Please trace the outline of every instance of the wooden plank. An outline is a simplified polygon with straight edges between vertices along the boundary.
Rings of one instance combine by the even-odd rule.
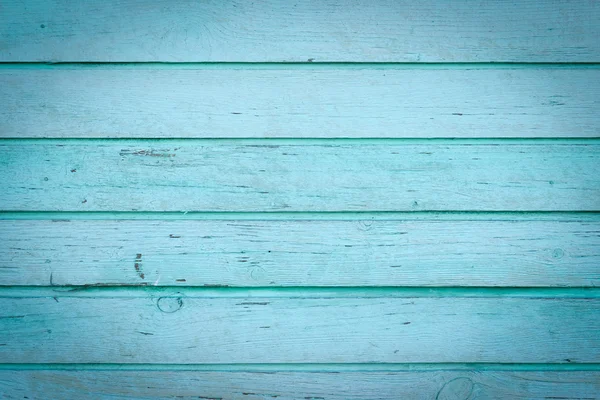
[[[598,62],[600,58],[600,24],[600,6],[597,1],[533,0],[509,2],[499,0],[487,1],[461,1],[357,0],[349,2],[344,0],[304,1],[292,4],[285,0],[176,2],[165,5],[152,0],[124,4],[116,0],[104,1],[99,4],[83,3],[75,5],[69,0],[37,0],[28,2],[12,1],[4,2],[0,13],[1,61],[237,61],[254,62],[269,61],[320,62],[324,61],[431,62],[486,62],[490,61],[531,62]]]
[[[353,399],[394,400],[399,398],[454,399],[547,399],[551,398],[570,399],[594,399],[600,391],[600,371],[531,371],[521,372],[499,371],[458,371],[452,370],[384,372],[224,372],[184,371],[30,371],[0,371],[0,390],[6,399],[44,399],[51,393],[53,399],[157,399],[190,398],[210,400],[234,399],[255,400],[274,398],[279,400],[304,398],[308,399],[349,400]]]
[[[334,142],[289,144],[272,142],[240,143],[177,141],[67,141],[31,142],[10,141],[0,144],[0,182],[4,183],[0,196],[1,208],[7,211],[327,211],[421,211],[425,210],[490,211],[600,211],[600,146],[587,143],[486,144],[382,143],[338,144]]]
[[[409,137],[420,138],[445,137],[598,137],[600,122],[600,69],[575,69],[540,67],[510,69],[357,69],[342,67],[310,69],[222,69],[100,68],[0,69],[0,137],[30,137],[279,137]]]
[[[405,221],[368,220],[350,221],[309,220],[305,221],[240,221],[208,220],[204,221],[62,220],[51,221],[1,220],[0,226],[0,285],[97,285],[224,286],[498,286],[521,287],[550,286],[573,287],[600,286],[600,223],[596,221],[580,222],[558,221]]]
[[[510,297],[499,296],[485,297],[312,298],[246,297],[194,297],[176,293],[152,297],[152,290],[137,297],[120,296],[116,297],[70,297],[56,289],[54,297],[4,297],[0,299],[0,362],[21,363],[360,363],[472,362],[517,363],[596,363],[600,361],[600,298]]]

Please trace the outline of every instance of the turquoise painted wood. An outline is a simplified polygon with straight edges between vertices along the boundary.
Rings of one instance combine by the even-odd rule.
[[[317,65],[278,64],[243,67],[236,65],[193,65],[184,67],[159,65],[132,67],[120,65],[0,68],[0,137],[196,137],[200,138],[267,137],[435,138],[440,137],[474,138],[481,137],[598,137],[600,133],[600,69],[595,66],[522,66],[508,65],[492,68],[487,65],[457,66],[347,65]]]
[[[5,210],[22,211],[310,211],[516,211],[600,211],[600,148],[595,142],[515,144],[481,143],[457,144],[419,143],[369,143],[339,144],[335,142],[290,144],[273,142],[238,143],[181,141],[75,141],[0,143],[0,181],[6,182],[0,200]]]
[[[311,0],[203,1],[74,2],[63,0],[8,1],[0,5],[0,362],[0,397],[10,399],[399,399],[590,399],[600,397],[600,232],[600,132],[599,127],[600,3],[596,1],[500,1]]]
[[[321,216],[321,220],[259,220],[206,220],[0,220],[0,240],[6,244],[0,248],[0,281],[7,285],[125,285],[266,287],[291,286],[389,286],[594,287],[600,285],[600,220],[588,215],[572,219],[538,221],[535,216],[505,215],[499,220],[468,220],[469,214],[461,214],[458,220],[445,218],[418,220],[331,220]]]
[[[178,398],[263,400],[269,398],[292,400],[300,398],[309,399],[360,400],[367,398],[377,400],[415,399],[419,398],[436,399],[536,399],[561,398],[568,399],[585,398],[594,399],[600,391],[600,371],[559,372],[555,371],[478,371],[474,372],[453,370],[386,372],[223,372],[151,370],[153,371],[0,371],[0,388],[6,399],[43,398],[50,392],[56,400],[69,400],[75,398],[105,397],[120,400],[131,399],[133,392],[137,398],[152,399],[167,399]]]
[[[4,326],[0,334],[0,360],[12,363],[152,363],[161,364],[316,363],[600,363],[600,320],[597,316],[600,299],[582,292],[583,298],[525,297],[512,294],[503,296],[445,297],[410,296],[365,298],[344,296],[323,298],[320,293],[298,295],[295,291],[283,298],[257,293],[251,296],[213,297],[200,291],[162,293],[157,295],[141,292],[136,295],[105,292],[73,297],[67,292],[56,290],[42,297],[12,297],[9,292],[0,297],[0,320]]]
[[[287,0],[174,2],[167,4],[147,0],[125,3],[115,0],[75,5],[69,0],[37,0],[24,3],[14,0],[4,2],[0,19],[0,35],[3,42],[0,61],[138,61],[315,62],[338,61],[361,62],[481,62],[499,61],[522,62],[600,62],[599,27],[600,6],[597,1],[527,0],[512,2],[497,0],[478,1],[400,0],[303,0],[290,5]]]

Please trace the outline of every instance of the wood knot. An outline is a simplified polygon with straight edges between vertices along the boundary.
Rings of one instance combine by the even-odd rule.
[[[367,231],[371,230],[373,223],[373,221],[371,220],[365,220],[363,221],[358,221],[358,229],[362,231]]]
[[[159,310],[165,313],[173,313],[181,309],[183,305],[183,301],[181,297],[160,297],[157,302],[157,306]]]
[[[472,394],[474,386],[474,383],[472,379],[465,377],[459,377],[449,381],[445,383],[436,396],[436,400],[466,400],[470,398]]]
[[[552,253],[552,257],[558,259],[562,258],[564,255],[564,251],[562,249],[558,248],[555,248]]]

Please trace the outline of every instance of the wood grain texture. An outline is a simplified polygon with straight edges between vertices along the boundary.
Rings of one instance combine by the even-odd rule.
[[[0,181],[4,183],[0,196],[1,207],[8,211],[278,211],[420,211],[424,210],[527,211],[600,211],[600,146],[593,144],[389,144],[268,144],[205,143],[190,141],[134,141],[62,142],[36,143],[11,141],[0,143]]]
[[[186,296],[182,293],[154,296],[149,292],[138,297],[71,297],[57,289],[54,297],[5,297],[0,299],[0,361],[14,363],[343,363],[412,362],[577,363],[596,363],[600,361],[600,298],[457,297],[341,298],[292,298],[252,297],[214,298]]]
[[[212,400],[235,399],[251,400],[276,399],[362,400],[366,398],[374,400],[420,399],[458,400],[477,399],[526,399],[530,400],[555,398],[566,399],[595,399],[600,391],[600,373],[596,371],[537,371],[517,372],[495,371],[463,371],[442,370],[438,371],[382,372],[344,372],[336,373],[314,372],[280,372],[276,373],[250,372],[158,371],[0,371],[0,390],[6,399],[46,400],[50,392],[54,400],[69,399],[109,399],[114,400],[137,399],[199,399]]]
[[[2,220],[0,226],[0,285],[101,285],[216,286],[450,286],[579,287],[600,285],[600,223],[596,221],[580,222],[558,221],[329,221],[234,221],[134,221],[122,220],[110,221],[62,220],[52,221]]]
[[[494,1],[456,1],[336,0],[316,1],[306,0],[292,4],[284,0],[242,1],[162,2],[143,0],[125,3],[117,0],[105,1],[98,4],[84,3],[75,5],[69,0],[38,0],[29,2],[5,1],[0,15],[1,61],[272,61],[315,62],[328,61],[443,62],[480,61],[573,62],[600,62],[600,46],[597,39],[600,35],[600,7],[597,1],[529,0],[516,2]]]
[[[93,67],[80,69],[0,69],[0,137],[134,137],[138,138],[183,137],[412,137],[416,138],[451,137],[600,137],[600,69],[574,69],[539,67],[528,69],[399,69],[259,69],[151,69],[143,68],[105,69]]]

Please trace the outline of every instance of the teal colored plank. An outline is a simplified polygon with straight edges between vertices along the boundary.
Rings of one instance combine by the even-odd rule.
[[[258,297],[236,298],[202,298],[180,295],[108,298],[104,297],[63,297],[57,292],[54,298],[0,298],[0,361],[19,363],[297,363],[415,362],[574,363],[598,363],[600,359],[600,325],[598,299],[524,298],[282,298]]]
[[[483,372],[443,370],[434,372],[424,371],[386,373],[382,372],[343,373],[277,372],[268,373],[250,372],[207,372],[171,371],[0,371],[0,390],[6,399],[44,399],[51,393],[53,399],[170,399],[174,398],[263,400],[267,398],[286,399],[322,399],[357,400],[366,398],[375,400],[420,399],[539,399],[558,398],[569,399],[584,398],[593,399],[600,391],[600,373],[587,371],[509,372],[505,371]]]
[[[349,2],[341,0],[307,1],[291,4],[286,0],[177,2],[165,4],[149,0],[124,3],[114,0],[97,3],[82,3],[75,6],[68,0],[38,0],[25,3],[14,1],[4,2],[0,20],[0,35],[4,40],[0,60],[7,61],[288,61],[314,62],[329,61],[437,62],[442,61],[583,61],[600,61],[600,48],[598,43],[600,7],[596,1],[530,0],[516,2],[494,1],[455,1],[361,0]]]
[[[8,211],[363,211],[414,211],[437,210],[475,211],[600,211],[600,179],[599,146],[592,144],[471,144],[382,144],[362,145],[334,144],[279,145],[270,143],[241,145],[181,141],[177,142],[111,141],[96,143],[66,141],[62,144],[9,142],[0,145],[0,181],[5,182],[0,197],[1,208]]]
[[[422,69],[344,69],[334,66],[330,69],[276,70],[148,69],[139,65],[139,69],[92,68],[70,69],[0,69],[0,137],[107,137],[154,138],[169,137],[226,138],[299,137],[322,138],[422,138],[599,137],[600,133],[600,69],[569,69],[546,66],[512,70],[500,69]]]
[[[424,220],[411,221],[369,220],[291,220],[228,220],[150,221],[146,220],[100,221],[55,219],[51,220],[0,220],[0,285],[126,285],[185,286],[223,285],[232,286],[491,286],[533,287],[537,286],[580,287],[600,285],[600,223],[592,219],[586,222],[524,220],[520,221],[494,221]]]

